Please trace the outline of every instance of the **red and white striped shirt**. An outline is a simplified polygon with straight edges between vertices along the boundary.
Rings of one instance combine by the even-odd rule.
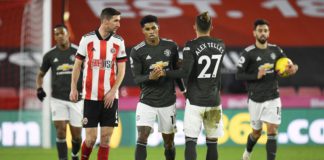
[[[127,59],[125,48],[124,40],[120,36],[113,34],[104,39],[103,40],[98,31],[98,29],[83,36],[80,42],[76,58],[81,59],[81,60],[85,59],[84,63],[83,76],[83,98],[87,100],[91,100],[102,101],[105,95],[113,86],[115,82],[117,75],[117,66],[116,62],[125,62]],[[116,94],[116,98],[118,98],[118,91]]]

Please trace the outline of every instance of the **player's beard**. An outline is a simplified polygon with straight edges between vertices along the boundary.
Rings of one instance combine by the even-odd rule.
[[[267,37],[263,36],[262,36],[258,38],[257,37],[257,41],[262,44],[265,44],[267,41]]]

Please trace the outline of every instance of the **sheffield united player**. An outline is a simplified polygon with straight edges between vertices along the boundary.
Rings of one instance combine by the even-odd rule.
[[[136,114],[136,122],[138,134],[135,155],[135,160],[145,160],[147,156],[146,147],[149,135],[153,130],[154,123],[157,117],[159,130],[162,134],[164,142],[165,152],[164,152],[166,160],[175,160],[174,134],[176,131],[176,109],[175,104],[176,100],[175,89],[175,83],[173,79],[164,77],[160,78],[161,71],[152,70],[156,67],[167,70],[172,70],[177,67],[178,57],[178,46],[172,41],[159,38],[159,29],[157,17],[149,15],[142,18],[141,23],[142,31],[146,39],[134,47],[131,52],[131,67],[134,77],[135,82],[140,85],[141,90],[140,101],[137,105]],[[176,79],[177,82],[181,90],[184,91],[184,87],[181,79]]]
[[[185,160],[196,160],[197,156],[196,151],[197,140],[203,123],[206,133],[206,139],[207,149],[206,160],[217,160],[218,158],[217,144],[218,138],[224,134],[222,119],[222,107],[220,101],[220,85],[221,87],[220,78],[220,66],[225,50],[225,45],[222,40],[209,36],[212,28],[212,20],[207,11],[196,17],[196,21],[194,27],[197,37],[196,39],[187,42],[183,50],[183,64],[179,70],[169,71],[163,71],[162,75],[175,78],[184,77],[187,90],[186,95],[187,98],[184,119],[184,128],[186,144],[185,145]]]
[[[76,87],[76,83],[79,77],[82,62],[84,61],[83,90],[84,106],[83,123],[83,127],[86,128],[86,138],[82,145],[82,160],[87,160],[91,153],[92,149],[97,137],[97,127],[99,122],[101,129],[100,146],[98,152],[98,159],[103,160],[107,160],[109,153],[109,143],[114,127],[118,125],[118,89],[124,77],[125,71],[125,65],[126,57],[124,41],[121,37],[115,34],[115,33],[120,26],[120,12],[112,8],[106,8],[102,10],[100,17],[101,24],[98,30],[89,33],[83,36],[80,42],[79,48],[77,51],[76,59],[73,70],[72,77],[70,97],[71,101],[76,101],[78,92]]]
[[[269,44],[267,41],[269,37],[269,25],[267,21],[262,19],[259,19],[254,22],[254,29],[253,34],[256,40],[254,44],[247,47],[242,53],[237,66],[238,70],[236,76],[238,80],[247,80],[248,100],[248,106],[251,122],[252,131],[247,138],[246,148],[242,157],[243,160],[250,160],[251,153],[254,146],[261,135],[262,129],[262,124],[265,123],[267,127],[267,140],[266,144],[267,160],[274,160],[276,155],[277,145],[277,132],[279,125],[281,122],[281,101],[279,97],[277,74],[275,71],[275,64],[278,59],[282,57],[286,57],[281,48],[273,44]],[[289,76],[295,74],[298,69],[297,65],[290,64],[287,67],[286,71]]]

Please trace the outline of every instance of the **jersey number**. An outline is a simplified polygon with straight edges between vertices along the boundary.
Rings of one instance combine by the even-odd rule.
[[[211,59],[210,57],[206,55],[202,55],[204,56],[199,57],[198,62],[198,64],[203,64],[203,61],[206,61],[206,63],[200,74],[199,73],[198,78],[212,78],[210,77],[215,78],[217,76],[218,66],[219,68],[220,60],[222,55],[212,55]],[[207,71],[211,66],[211,62],[212,60],[216,60],[216,61],[213,72],[212,71],[212,75],[211,73],[206,73]]]

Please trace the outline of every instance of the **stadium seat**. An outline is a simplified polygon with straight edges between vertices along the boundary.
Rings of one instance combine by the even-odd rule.
[[[296,96],[297,94],[297,93],[294,87],[280,87],[279,90],[280,96]]]
[[[298,95],[301,96],[321,96],[321,89],[318,87],[299,87],[298,91]]]

